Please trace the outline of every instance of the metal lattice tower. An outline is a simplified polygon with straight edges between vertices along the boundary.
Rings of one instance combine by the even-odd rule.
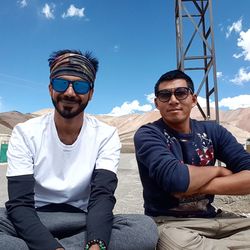
[[[215,103],[215,118],[218,123],[219,121],[218,96],[216,66],[214,42],[212,7],[212,0],[175,0],[175,13],[176,35],[177,63],[177,68],[183,71],[192,71],[192,74],[187,73],[192,77],[195,85],[199,84],[198,88],[195,86],[197,96],[201,94],[206,97],[206,110],[204,111],[200,104],[197,105],[204,119],[206,120],[210,119],[210,104],[209,100],[212,99]]]

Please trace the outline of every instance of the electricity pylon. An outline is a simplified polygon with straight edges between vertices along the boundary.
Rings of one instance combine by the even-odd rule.
[[[206,101],[206,110],[198,103],[198,107],[204,119],[209,120],[211,116],[210,111],[210,100],[214,101],[215,105],[215,119],[219,124],[218,96],[216,62],[215,57],[214,36],[213,25],[212,4],[212,0],[175,0],[175,13],[176,35],[177,66],[177,68],[183,71],[193,71],[189,74],[198,86],[196,93],[197,95],[204,94]]]

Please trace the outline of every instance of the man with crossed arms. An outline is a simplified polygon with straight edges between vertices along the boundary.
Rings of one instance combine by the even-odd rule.
[[[215,195],[245,195],[250,193],[250,154],[245,151],[242,145],[238,143],[231,133],[214,121],[197,121],[190,118],[191,109],[197,104],[197,97],[194,93],[194,85],[192,79],[181,70],[173,70],[162,75],[155,85],[155,104],[161,115],[161,119],[143,126],[136,133],[134,139],[137,159],[143,190],[145,214],[153,217],[158,225],[160,238],[157,249],[162,250],[168,250],[183,249],[187,250],[200,249],[208,250],[216,249],[220,250],[229,249],[250,249],[250,218],[243,218],[236,215],[231,215],[216,209],[212,204]],[[217,160],[224,162],[226,167],[215,166]]]

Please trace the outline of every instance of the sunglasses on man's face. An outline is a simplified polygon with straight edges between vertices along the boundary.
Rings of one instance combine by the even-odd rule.
[[[71,83],[73,88],[76,94],[84,94],[88,93],[92,86],[90,83],[85,81],[79,80],[72,81],[61,78],[53,78],[51,81],[52,88],[56,91],[61,93],[65,92],[68,88]]]
[[[174,95],[176,99],[180,101],[186,99],[188,97],[189,93],[192,93],[192,90],[190,88],[186,87],[177,87],[179,88],[169,89],[165,89],[158,91],[156,97],[162,102],[167,102],[171,99],[172,95]]]

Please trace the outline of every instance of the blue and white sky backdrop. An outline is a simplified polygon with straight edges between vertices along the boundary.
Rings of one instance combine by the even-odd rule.
[[[93,51],[93,54],[100,60],[100,66],[95,84],[95,90],[94,97],[87,108],[87,112],[93,114],[108,114],[119,115],[153,110],[153,86],[161,74],[176,67],[176,46],[174,15],[174,0],[56,0],[52,1],[34,0],[1,0],[0,17],[0,112],[16,110],[25,113],[32,112],[52,107],[48,91],[49,77],[48,56],[53,51],[67,48]],[[216,59],[219,94],[219,107],[225,109],[236,109],[242,107],[250,107],[250,0],[213,0],[213,5]],[[201,95],[198,100],[202,104],[205,100]]]

